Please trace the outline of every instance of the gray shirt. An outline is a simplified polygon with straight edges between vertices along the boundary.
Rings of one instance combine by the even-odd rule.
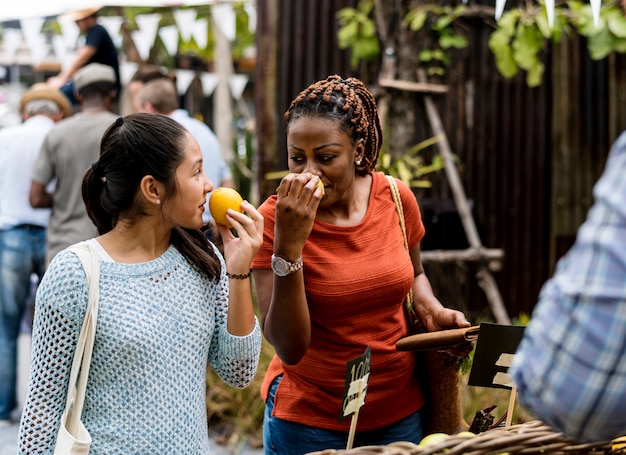
[[[52,209],[47,232],[47,264],[60,251],[70,245],[97,236],[97,230],[87,214],[82,197],[82,180],[85,172],[91,164],[99,158],[101,137],[118,116],[108,111],[93,113],[78,113],[57,123],[47,136],[43,144],[32,174],[32,180],[45,185],[56,178],[56,185],[53,195]]]

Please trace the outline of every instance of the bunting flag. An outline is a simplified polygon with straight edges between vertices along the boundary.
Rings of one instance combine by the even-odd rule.
[[[249,76],[242,74],[235,74],[230,77],[228,81],[232,95],[236,100],[240,99],[247,84],[249,80]]]
[[[143,61],[147,61],[149,58],[151,48],[152,49],[154,42],[153,40],[149,40],[146,35],[139,30],[131,32],[131,36],[136,49],[140,57]]]
[[[590,3],[594,25],[597,29],[598,26],[600,13],[601,5],[601,0],[590,0]]]
[[[220,30],[229,41],[233,41],[235,39],[236,31],[236,17],[232,5],[229,3],[220,3],[213,5],[211,10],[214,22]]]
[[[102,16],[98,18],[98,22],[105,28],[111,37],[114,44],[117,49],[121,49],[123,40],[122,30],[122,25],[124,22],[124,18],[117,16]]]
[[[161,14],[147,14],[136,16],[135,20],[139,30],[145,37],[145,40],[154,43],[157,33],[160,21],[162,17]]]
[[[66,15],[57,16],[57,20],[60,26],[61,30],[61,36],[64,41],[66,49],[75,49],[80,34],[80,30],[74,21],[70,17]]]
[[[176,82],[177,90],[178,94],[182,96],[186,93],[190,86],[196,75],[195,71],[191,70],[181,69],[176,70]]]
[[[203,72],[200,76],[202,86],[202,90],[205,97],[208,97],[212,95],[219,81],[219,77],[214,73]]]
[[[178,28],[174,25],[166,26],[159,29],[159,36],[164,45],[167,52],[169,56],[174,56],[178,53],[179,33]]]
[[[255,33],[257,25],[257,11],[255,5],[251,2],[246,2],[244,5],[244,10],[248,17],[248,28],[250,33]],[[466,1],[468,0],[464,0],[464,2]]]
[[[123,61],[119,64],[120,76],[120,81],[123,86],[126,86],[139,68],[139,64],[135,62]]]
[[[507,0],[496,0],[495,11],[495,17],[496,21],[499,21],[503,13],[505,7],[506,1]]]
[[[52,48],[55,56],[61,63],[61,68],[66,68],[69,61],[70,61],[68,49],[66,45],[65,41],[61,35],[54,35],[51,39]]]
[[[44,18],[29,18],[25,19],[21,19],[20,24],[25,40],[30,52],[32,66],[37,66],[42,63],[48,54],[49,50],[49,46],[44,35],[41,32],[42,27],[44,22]]]
[[[192,35],[197,45],[201,49],[206,49],[208,41],[208,21],[205,19],[198,19],[193,26]]]
[[[192,30],[197,14],[195,9],[189,9],[187,10],[177,10],[173,12],[176,24],[184,42],[186,42],[190,40],[192,36]]]
[[[23,38],[22,33],[20,29],[12,28],[6,28],[3,30],[4,52],[11,61],[15,61],[16,59],[17,53]]]
[[[549,28],[552,29],[554,24],[554,15],[555,1],[553,0],[545,0],[545,5],[547,16]]]

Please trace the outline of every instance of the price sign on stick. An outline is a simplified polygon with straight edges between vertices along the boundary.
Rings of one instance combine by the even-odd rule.
[[[347,449],[351,449],[354,438],[360,408],[365,402],[370,370],[371,350],[368,345],[363,355],[351,360],[347,361],[346,376],[344,390],[342,410],[338,421],[343,421],[347,416],[352,416],[351,425],[348,440]]]
[[[524,333],[524,327],[482,323],[480,327],[480,331],[476,345],[472,367],[468,381],[468,385],[495,388],[512,389],[508,408],[506,425],[509,426],[512,418],[516,389],[508,372],[508,368],[512,365],[515,353]]]

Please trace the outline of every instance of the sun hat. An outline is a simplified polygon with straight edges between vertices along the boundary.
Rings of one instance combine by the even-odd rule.
[[[116,77],[113,68],[110,66],[98,63],[91,63],[84,66],[76,72],[73,79],[74,81],[75,91],[78,92],[87,86],[99,82],[110,82],[114,84],[116,83]]]
[[[96,14],[102,7],[101,6],[95,7],[77,10],[64,14],[63,17],[75,21],[79,21],[87,18]]]
[[[72,115],[73,111],[68,98],[59,90],[44,82],[33,84],[27,92],[25,92],[20,101],[20,112],[23,112],[27,104],[32,101],[41,99],[50,100],[56,103],[60,108],[63,113],[64,118]]]

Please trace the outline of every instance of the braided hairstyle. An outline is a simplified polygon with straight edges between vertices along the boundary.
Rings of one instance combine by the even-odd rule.
[[[118,118],[107,130],[102,137],[99,160],[86,170],[82,184],[82,194],[88,214],[101,235],[110,231],[121,221],[132,224],[148,214],[137,195],[143,176],[150,175],[163,184],[165,189],[163,200],[173,197],[177,191],[176,168],[183,162],[186,131],[179,123],[166,116],[155,114],[138,113]],[[200,230],[175,227],[172,232],[170,241],[187,259],[194,267],[213,279],[219,276],[221,267],[219,259]]]
[[[326,118],[336,121],[339,125],[349,136],[354,144],[360,139],[364,140],[365,152],[360,164],[356,166],[356,174],[364,175],[374,170],[382,144],[383,136],[375,100],[371,93],[360,80],[353,78],[344,79],[337,75],[332,75],[325,79],[314,83],[301,92],[292,102],[284,116],[287,132],[291,123],[296,119],[312,116]]]

